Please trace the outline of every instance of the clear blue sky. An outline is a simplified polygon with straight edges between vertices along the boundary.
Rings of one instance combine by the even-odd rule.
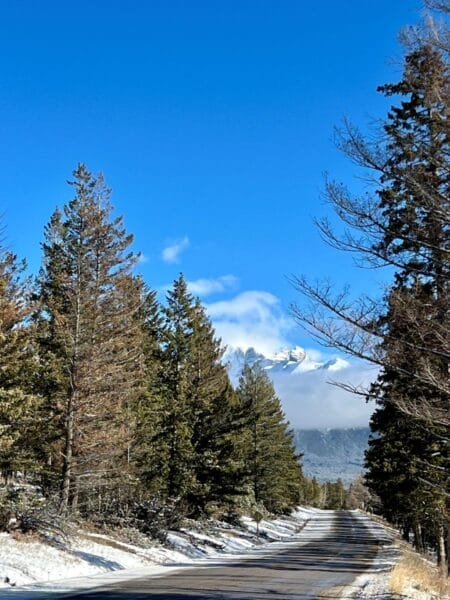
[[[319,196],[325,171],[350,184],[355,168],[339,155],[332,142],[332,130],[345,114],[361,125],[386,113],[387,103],[375,92],[377,85],[399,78],[402,51],[395,38],[401,27],[419,20],[420,0],[323,0],[316,2],[279,0],[169,0],[112,0],[50,1],[0,0],[0,211],[4,212],[9,242],[15,251],[28,259],[32,272],[38,269],[43,228],[54,208],[71,199],[71,189],[65,184],[78,160],[86,163],[93,172],[103,171],[113,191],[112,201],[145,257],[140,267],[151,288],[162,288],[182,270],[189,281],[197,281],[197,291],[215,287],[217,293],[204,296],[225,337],[241,324],[251,338],[253,325],[260,340],[279,334],[280,339],[311,345],[299,330],[290,330],[284,310],[296,296],[285,276],[294,273],[333,277],[337,282],[351,282],[357,290],[372,285],[373,274],[351,268],[351,262],[323,245],[312,224],[312,217],[325,212]]]

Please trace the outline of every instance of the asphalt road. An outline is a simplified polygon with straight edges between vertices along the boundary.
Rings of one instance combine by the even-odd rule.
[[[319,598],[338,598],[343,587],[348,585],[360,574],[369,568],[377,552],[377,541],[366,527],[362,518],[357,518],[351,513],[341,511],[320,514],[312,519],[295,542],[278,544],[277,548],[248,560],[232,561],[214,566],[205,566],[179,571],[163,577],[136,579],[91,591],[66,595],[64,599],[104,600],[301,600]]]

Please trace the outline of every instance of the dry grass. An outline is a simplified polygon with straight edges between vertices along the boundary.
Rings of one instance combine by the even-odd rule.
[[[394,568],[391,574],[390,584],[390,588],[393,593],[409,598],[437,598],[441,600],[450,598],[450,583],[448,578],[443,578],[439,570],[405,545],[402,549],[402,559]]]
[[[31,542],[42,541],[43,537],[41,533],[36,531],[21,532],[20,530],[13,530],[10,534],[11,538],[18,542],[24,543]]]

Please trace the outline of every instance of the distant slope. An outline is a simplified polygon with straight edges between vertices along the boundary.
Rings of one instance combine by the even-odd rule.
[[[331,481],[341,478],[345,484],[349,484],[355,477],[363,471],[364,453],[368,442],[370,430],[367,426],[362,428],[340,429],[311,429],[307,430],[299,429],[295,430],[295,441],[298,451],[304,454],[302,461],[305,474],[309,477],[315,476],[319,481]]]

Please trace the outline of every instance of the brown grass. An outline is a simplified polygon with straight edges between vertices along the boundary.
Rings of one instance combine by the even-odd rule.
[[[25,543],[29,542],[42,541],[42,533],[35,531],[22,532],[19,530],[13,530],[10,534],[11,538],[18,542]]]
[[[394,568],[391,574],[390,585],[391,591],[396,594],[406,594],[406,597],[414,597],[407,594],[413,590],[420,592],[424,592],[430,596],[444,600],[450,598],[450,584],[449,579],[442,575],[438,568],[431,564],[419,555],[405,545],[402,545],[402,559]]]

